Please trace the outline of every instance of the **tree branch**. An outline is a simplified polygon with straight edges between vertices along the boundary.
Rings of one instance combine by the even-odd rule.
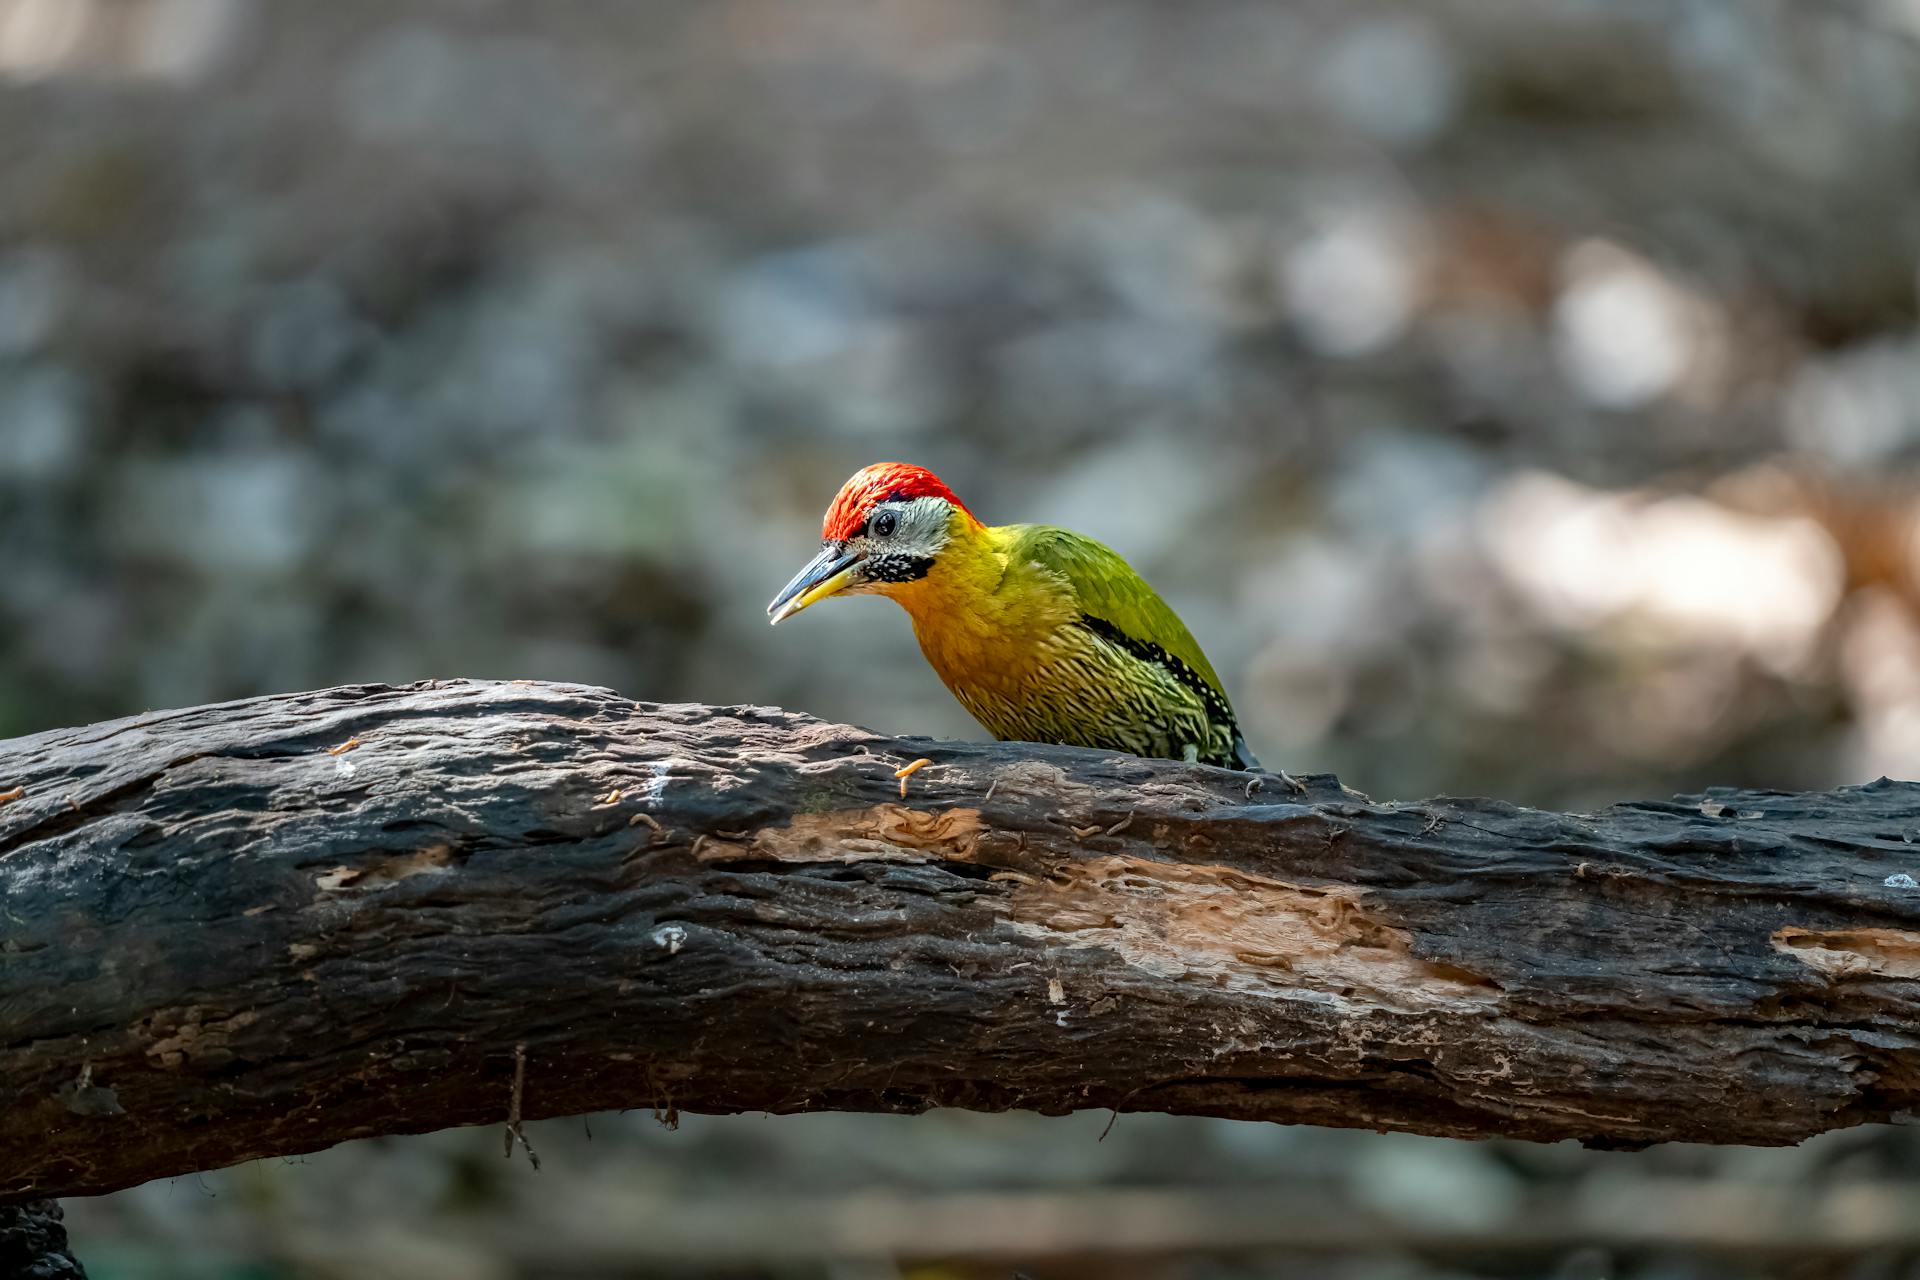
[[[1304,798],[1228,771],[1052,747],[900,741],[774,709],[644,705],[576,685],[454,683],[328,690],[165,713],[1,743],[0,860],[0,1201],[86,1193],[361,1137],[640,1106],[661,1111],[1119,1108],[1621,1146],[1666,1140],[1787,1144],[1830,1128],[1913,1116],[1920,1094],[1920,785],[1884,782],[1815,795],[1732,791],[1566,816],[1481,800],[1377,804],[1319,777]],[[935,763],[903,780],[894,771],[923,755]]]

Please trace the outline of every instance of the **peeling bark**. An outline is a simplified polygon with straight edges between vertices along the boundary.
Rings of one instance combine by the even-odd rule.
[[[0,1201],[88,1193],[363,1136],[508,1121],[522,1043],[524,1119],[624,1107],[712,1111],[1112,1108],[1626,1146],[1669,1140],[1776,1144],[1846,1125],[1912,1117],[1920,1085],[1920,785],[1886,782],[1816,794],[1723,791],[1577,816],[1479,800],[1375,803],[1317,777],[1304,798],[1232,771],[1063,748],[896,740],[771,708],[648,705],[576,685],[452,683],[330,690],[155,714],[0,745],[0,839]],[[903,799],[893,771],[925,755]]]

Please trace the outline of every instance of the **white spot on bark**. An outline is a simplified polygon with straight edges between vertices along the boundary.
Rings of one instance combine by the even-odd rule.
[[[351,762],[342,758],[337,760],[335,771],[339,777],[353,777],[357,772],[357,767]]]
[[[651,935],[652,942],[666,949],[670,955],[678,954],[686,942],[687,932],[681,925],[671,924],[656,929]]]
[[[650,777],[645,789],[645,798],[649,803],[658,802],[662,797],[668,780],[671,775],[671,768],[667,761],[657,761],[651,766]]]
[[[1920,881],[1916,881],[1913,875],[1906,873],[1897,873],[1887,877],[1884,882],[1885,887],[1900,889],[1920,889]]]

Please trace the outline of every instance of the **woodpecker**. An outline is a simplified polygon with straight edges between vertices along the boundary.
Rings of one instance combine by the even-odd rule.
[[[1090,537],[1037,523],[987,526],[930,470],[892,461],[869,466],[848,479],[824,515],[821,550],[777,595],[767,609],[774,624],[831,595],[887,595],[906,609],[924,656],[958,700],[997,738],[1086,746],[1252,771],[1260,768],[1244,741],[1221,680],[1181,619],[1118,554]]]

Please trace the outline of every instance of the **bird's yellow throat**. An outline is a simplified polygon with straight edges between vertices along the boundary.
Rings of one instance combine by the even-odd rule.
[[[1045,633],[1074,620],[1078,610],[1069,593],[1012,563],[1011,548],[1022,526],[986,526],[962,510],[954,512],[949,539],[925,577],[888,586],[885,593],[905,608],[925,657],[950,688],[997,682],[995,677],[1013,674],[1009,668],[1035,652]],[[1022,590],[1004,590],[1010,574],[1019,579]]]

